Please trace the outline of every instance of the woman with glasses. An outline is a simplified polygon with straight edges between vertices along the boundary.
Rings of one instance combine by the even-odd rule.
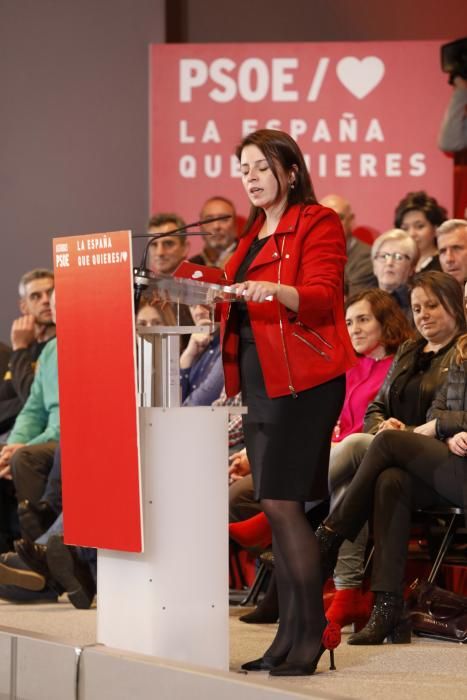
[[[362,460],[378,434],[389,431],[411,433],[415,427],[425,423],[427,412],[437,391],[445,379],[454,352],[457,338],[465,329],[465,323],[461,287],[453,277],[445,273],[434,271],[416,275],[411,286],[411,301],[417,337],[404,343],[397,352],[392,366],[382,387],[373,402],[369,404],[364,421],[364,433],[354,433],[335,446],[331,455],[330,474],[331,512],[344,499],[360,471]],[[360,536],[360,531],[365,525],[365,519],[352,535],[352,542],[346,542],[339,557],[334,575],[337,579],[337,588],[355,588],[362,583],[366,538],[366,529]],[[348,602],[339,606],[339,610],[332,611],[328,618],[343,625],[361,622],[361,610],[355,608],[355,596],[348,595]],[[348,642],[354,644],[368,644],[381,643],[385,637],[368,635],[368,628],[362,636],[354,635]],[[379,554],[374,558],[373,571],[377,570],[381,558]],[[378,616],[385,609],[377,608]],[[377,591],[381,589],[372,585],[372,590]],[[393,562],[389,559],[388,566],[393,566]],[[398,597],[397,606],[402,605]]]
[[[407,233],[400,229],[394,229],[380,235],[372,245],[372,256],[374,273],[378,281],[378,287],[391,294],[411,322],[412,318],[410,307],[409,292],[407,284],[409,279],[413,274],[419,257],[419,251],[414,239]]]

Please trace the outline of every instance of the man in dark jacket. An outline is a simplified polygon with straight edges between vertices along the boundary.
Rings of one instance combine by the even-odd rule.
[[[26,402],[34,377],[35,365],[40,354],[48,341],[55,336],[55,327],[50,306],[50,296],[54,287],[53,273],[45,269],[35,269],[24,274],[19,282],[19,305],[22,315],[13,322],[10,336],[12,351],[9,352],[8,365],[0,374],[0,442],[13,425],[16,417]]]
[[[347,262],[345,268],[345,279],[348,297],[364,289],[372,287],[377,287],[378,283],[374,274],[370,246],[356,238],[352,235],[355,219],[350,203],[341,196],[334,194],[330,194],[320,200],[321,204],[334,210],[338,215],[342,224],[346,238],[347,256]]]

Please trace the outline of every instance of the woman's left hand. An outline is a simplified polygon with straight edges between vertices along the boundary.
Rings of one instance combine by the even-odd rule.
[[[430,437],[436,437],[436,419],[433,419],[428,422],[414,428],[413,432]]]
[[[277,297],[280,285],[276,283],[267,281],[255,281],[247,280],[247,281],[233,285],[232,285],[235,295],[243,297],[246,301],[257,302],[264,302],[269,297]]]

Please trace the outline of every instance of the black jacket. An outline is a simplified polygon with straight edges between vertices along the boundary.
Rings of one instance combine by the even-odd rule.
[[[17,417],[27,400],[35,374],[35,366],[40,354],[48,341],[39,343],[35,341],[28,348],[10,351],[8,366],[6,370],[0,377],[0,434],[5,433],[11,429]]]
[[[452,436],[461,431],[467,431],[467,360],[459,365],[453,360],[449,369],[446,381],[436,395],[428,414],[429,420],[436,419],[436,428],[437,436],[441,439],[445,439]]]
[[[399,418],[394,413],[393,404],[395,388],[394,383],[395,379],[400,377],[404,374],[413,372],[417,351],[427,342],[423,339],[411,340],[404,342],[397,352],[387,376],[381,388],[373,402],[369,405],[364,418],[364,431],[376,435],[380,422],[391,417]],[[446,347],[444,352],[440,352],[433,359],[429,367],[425,372],[421,383],[418,404],[419,425],[427,421],[427,414],[436,392],[444,382],[452,359],[454,355],[456,339],[453,339]],[[406,426],[410,429],[416,426]]]

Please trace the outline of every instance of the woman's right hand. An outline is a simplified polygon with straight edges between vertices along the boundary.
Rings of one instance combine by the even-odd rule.
[[[391,417],[385,420],[384,420],[379,424],[378,429],[378,433],[388,429],[397,430],[405,430],[406,427],[404,423],[396,418]]]
[[[446,442],[450,451],[454,454],[461,457],[467,457],[467,432],[462,431],[447,439]]]

